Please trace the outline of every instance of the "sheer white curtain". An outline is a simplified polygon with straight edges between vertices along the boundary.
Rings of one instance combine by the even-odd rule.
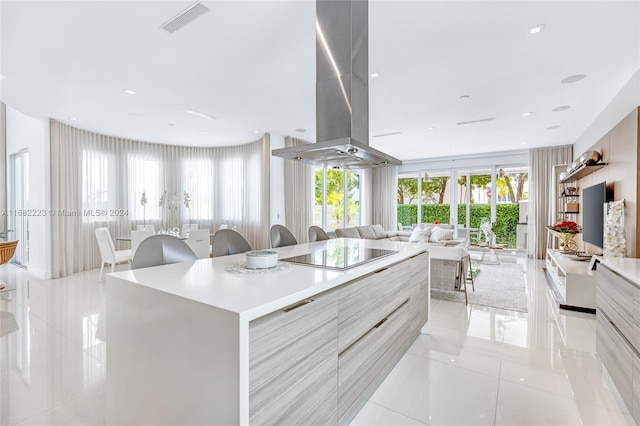
[[[285,163],[285,212],[286,226],[293,234],[297,238],[298,242],[307,242],[308,238],[308,227],[313,224],[314,217],[314,189],[315,181],[314,166],[300,162],[287,160]],[[295,138],[285,137],[285,147],[292,147],[308,143]]]
[[[129,140],[102,135],[71,127],[51,120],[51,204],[56,213],[52,218],[53,264],[52,272],[54,278],[97,267],[101,259],[93,232],[97,227],[106,226],[114,239],[119,236],[126,235],[139,224],[153,224],[156,230],[179,226],[183,223],[196,223],[202,228],[216,229],[223,223],[234,225],[254,248],[268,248],[269,202],[269,135],[256,142],[238,146],[205,148],[163,145]],[[146,198],[146,205],[141,202],[143,191]],[[185,204],[185,193],[189,195],[189,202]],[[114,241],[118,250],[120,243]]]
[[[371,174],[371,191],[372,195],[371,206],[371,210],[372,224],[381,224],[385,230],[393,230],[397,229],[397,166],[389,166],[387,167],[381,167],[372,169]]]
[[[550,196],[553,183],[553,165],[566,164],[572,162],[572,145],[531,149],[529,153],[529,220],[528,243],[528,256],[535,259],[545,259],[548,234],[546,225],[555,223],[555,212],[551,211],[551,203]]]

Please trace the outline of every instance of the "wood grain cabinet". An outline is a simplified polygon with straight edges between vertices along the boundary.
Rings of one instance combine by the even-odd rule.
[[[426,252],[371,273],[326,292],[301,301],[281,310],[251,321],[249,331],[249,418],[251,424],[348,424],[355,416],[413,342],[428,318],[429,289],[428,280],[428,256]]]
[[[640,284],[632,282],[620,275],[603,264],[598,264],[596,277],[597,285],[597,314],[596,349],[603,363],[629,411],[632,415],[636,424],[640,424],[640,341],[639,337],[640,315]]]

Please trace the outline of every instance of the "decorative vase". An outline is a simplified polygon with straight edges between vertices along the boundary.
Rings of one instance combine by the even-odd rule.
[[[565,251],[577,251],[578,249],[577,243],[574,241],[575,233],[568,233],[551,230],[550,231],[552,234],[560,239],[560,244],[561,248]]]

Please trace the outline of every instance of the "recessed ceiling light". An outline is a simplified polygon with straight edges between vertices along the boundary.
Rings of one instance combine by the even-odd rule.
[[[381,76],[382,75],[378,72],[373,72],[368,75],[372,78],[377,78]]]
[[[522,145],[526,145],[526,142],[521,142]]]
[[[176,124],[174,123],[169,123],[168,126],[176,126]]]
[[[553,130],[561,128],[561,126],[559,125],[552,125],[554,126],[550,126],[545,129],[547,130]]]
[[[458,98],[461,100],[467,100],[471,97],[468,95],[463,95]]]
[[[295,129],[295,132],[302,133],[306,132],[308,130],[301,128],[297,128],[299,129]]]
[[[532,112],[525,112],[520,115],[524,116],[531,116],[532,114]]]
[[[253,133],[256,134],[261,133],[257,130],[253,130]]]
[[[136,94],[136,91],[129,89],[124,89],[123,91],[125,94],[134,95]]]
[[[529,33],[532,34],[537,34],[543,32],[545,28],[545,25],[543,24],[536,26],[529,29]]]
[[[71,116],[69,117],[68,118],[68,119],[73,121],[77,121],[79,119],[76,117]]]
[[[579,75],[574,75],[567,77],[560,82],[563,84],[568,84],[577,82],[583,80],[586,76],[587,75],[577,74]]]
[[[456,149],[451,149],[451,152],[456,152]]]
[[[567,110],[571,108],[570,106],[566,105],[562,106],[559,106],[552,109],[553,112],[559,112]]]
[[[188,108],[184,108],[183,111],[184,112],[193,115],[203,118],[212,120],[217,118],[210,115],[197,111]]]
[[[429,130],[435,130],[435,127],[433,126],[426,128]]]

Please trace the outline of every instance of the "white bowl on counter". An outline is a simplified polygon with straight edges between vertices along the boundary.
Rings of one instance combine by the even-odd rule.
[[[277,252],[268,250],[257,250],[245,252],[246,264],[247,269],[262,269],[271,268],[277,266]]]

